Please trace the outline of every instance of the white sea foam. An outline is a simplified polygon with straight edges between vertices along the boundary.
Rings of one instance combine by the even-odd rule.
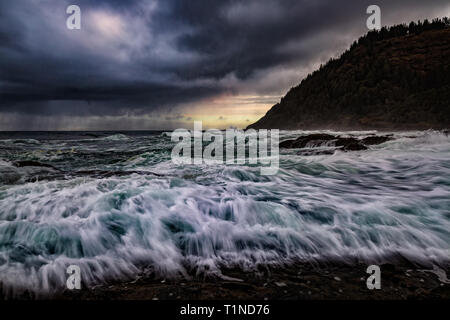
[[[124,134],[116,134],[108,136],[100,139],[110,141],[126,141],[131,139],[131,138]]]
[[[186,264],[200,272],[221,275],[221,267],[237,265],[250,270],[261,264],[281,264],[296,260],[313,261],[328,259],[373,261],[382,263],[395,254],[429,266],[449,263],[450,256],[450,138],[434,132],[396,133],[398,139],[365,151],[306,157],[287,152],[281,154],[280,171],[276,176],[261,176],[257,167],[241,166],[176,166],[163,155],[158,163],[153,160],[158,155],[148,151],[124,163],[124,170],[136,168],[156,172],[161,176],[132,175],[105,179],[81,178],[15,185],[0,188],[0,279],[4,291],[12,294],[27,290],[44,293],[62,289],[67,278],[66,267],[72,264],[80,266],[84,284],[91,285],[115,279],[127,279],[147,270],[163,276],[186,275]],[[9,162],[1,162],[0,166],[9,166]],[[407,138],[411,135],[420,136],[415,139]]]
[[[38,140],[34,139],[2,139],[1,141],[0,139],[0,143],[15,144],[40,144],[40,142]]]

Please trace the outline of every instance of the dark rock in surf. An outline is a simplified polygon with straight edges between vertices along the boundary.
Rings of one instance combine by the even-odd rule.
[[[348,151],[358,151],[365,150],[369,149],[359,140],[354,138],[338,138],[336,142],[335,141],[335,146],[342,148],[339,150]]]
[[[297,148],[301,149],[305,148],[324,147],[336,147],[343,151],[351,151],[366,150],[367,148],[361,141],[355,138],[344,138],[337,136],[326,134],[313,134],[309,135],[300,137],[295,140],[287,140],[280,143],[280,148]],[[327,150],[318,150],[318,152],[325,152],[321,154],[331,154],[335,151]]]
[[[26,167],[41,167],[53,169],[58,171],[60,170],[51,165],[35,161],[25,160],[27,161],[17,161],[13,163],[14,166],[19,168]]]
[[[393,140],[393,138],[389,136],[369,136],[371,137],[367,137],[361,140],[364,145],[376,145],[384,143],[388,141]]]
[[[336,150],[347,151],[356,151],[367,150],[368,146],[381,144],[394,139],[392,135],[380,136],[370,136],[362,139],[358,139],[354,137],[344,137],[327,134],[309,134],[311,135],[302,136],[296,139],[282,141],[280,144],[280,148],[295,149],[304,149],[297,153],[299,155],[322,155],[333,154]],[[322,147],[326,147],[329,149],[318,149]],[[336,149],[332,149],[333,146]]]
[[[310,145],[318,146],[323,145],[327,142],[330,141],[337,139],[338,137],[332,135],[326,134],[310,134],[312,135],[303,136],[298,138],[294,140],[287,140],[280,143],[280,148],[304,148]]]

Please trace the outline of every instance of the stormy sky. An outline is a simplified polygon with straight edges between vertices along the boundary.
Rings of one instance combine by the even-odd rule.
[[[375,3],[381,7],[383,26],[421,19],[450,15],[450,4],[448,0],[400,0],[394,1],[334,0],[71,0],[0,0],[0,130],[82,130],[169,129],[192,126],[192,120],[203,120],[206,127],[224,128],[231,126],[244,127],[259,118],[293,86],[322,63],[338,55],[360,36],[366,33],[367,6]],[[66,26],[67,15],[66,8],[73,3],[81,8],[81,30],[69,30]]]

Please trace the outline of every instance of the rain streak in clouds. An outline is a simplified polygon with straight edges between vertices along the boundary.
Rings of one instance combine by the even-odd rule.
[[[366,32],[366,8],[372,2],[352,0],[339,1],[280,0],[212,1],[188,0],[133,0],[129,1],[109,0],[85,1],[16,0],[0,2],[0,130],[143,129],[167,129],[191,125],[192,120],[204,120],[206,127],[245,126],[261,117],[284,93],[320,64],[339,54],[358,37]],[[448,1],[403,1],[377,1],[382,10],[382,24],[390,24],[443,16],[450,13]],[[80,6],[82,14],[82,30],[67,30],[66,25],[66,9],[71,3]]]

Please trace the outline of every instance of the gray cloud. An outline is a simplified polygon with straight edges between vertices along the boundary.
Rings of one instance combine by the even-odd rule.
[[[317,65],[338,54],[357,37],[365,33],[366,8],[373,1],[289,0],[218,0],[212,1],[202,0],[139,0],[125,1],[113,0],[79,1],[18,0],[0,2],[0,116],[7,114],[62,117],[71,116],[85,117],[104,115],[139,115],[157,111],[176,114],[169,119],[177,120],[177,106],[222,94],[280,95],[297,82]],[[449,7],[448,1],[399,0],[395,1],[379,1],[384,25],[444,15]],[[77,2],[82,10],[82,29],[77,31],[69,30],[65,27],[67,5]]]

